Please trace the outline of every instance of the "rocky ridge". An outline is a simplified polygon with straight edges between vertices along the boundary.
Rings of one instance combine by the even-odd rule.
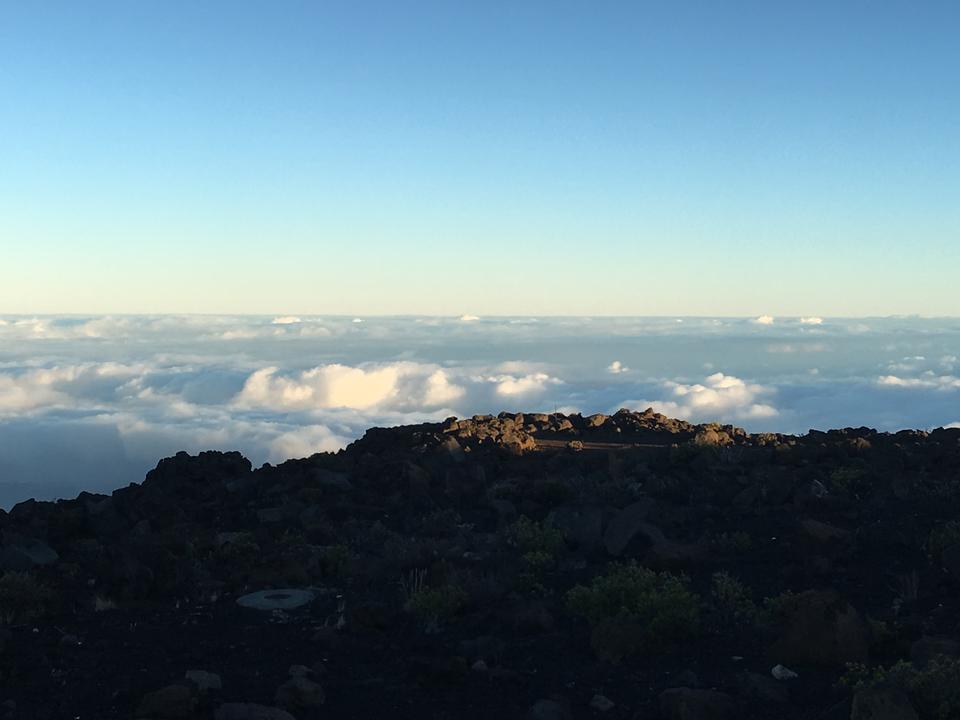
[[[624,411],[612,415],[508,414],[372,430],[345,450],[256,469],[238,453],[206,452],[163,459],[141,484],[53,503],[26,501],[0,516],[0,717],[23,718],[480,718],[649,718],[655,720],[850,718],[960,718],[960,430],[877,432],[864,428],[790,435],[749,433],[729,425],[696,425],[653,413]]]

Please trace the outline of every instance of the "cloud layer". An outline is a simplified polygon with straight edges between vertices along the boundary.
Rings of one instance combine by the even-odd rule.
[[[160,457],[182,450],[239,449],[257,464],[341,448],[369,427],[509,410],[593,412],[652,406],[664,413],[697,421],[735,422],[753,430],[802,432],[811,427],[866,425],[886,429],[943,425],[957,421],[960,321],[901,318],[839,321],[816,318],[610,318],[491,318],[463,317],[365,318],[288,315],[261,317],[202,316],[110,317],[0,317],[0,507],[28,495],[55,495],[87,489],[107,489],[138,480]]]

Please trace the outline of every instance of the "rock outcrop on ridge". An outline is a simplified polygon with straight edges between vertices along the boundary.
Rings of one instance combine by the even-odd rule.
[[[606,415],[510,414],[371,430],[345,450],[255,469],[239,453],[180,454],[160,461],[144,481],[105,495],[88,494],[54,503],[27,501],[0,515],[0,718],[290,719],[333,718],[634,718],[640,720],[958,718],[960,708],[960,429],[878,433],[866,428],[789,435],[751,434],[729,425],[692,425],[648,411]]]

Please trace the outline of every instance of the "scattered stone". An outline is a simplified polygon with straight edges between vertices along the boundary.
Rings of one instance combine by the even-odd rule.
[[[772,676],[777,680],[783,681],[797,678],[799,674],[780,664],[776,664],[771,670]]]

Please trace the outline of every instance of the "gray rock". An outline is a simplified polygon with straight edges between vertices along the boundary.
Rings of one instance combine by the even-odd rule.
[[[550,699],[540,699],[530,709],[527,715],[527,720],[572,720],[573,716],[566,702],[560,700]]]
[[[185,679],[193,683],[200,692],[205,692],[211,690],[218,690],[222,689],[222,683],[221,678],[218,674],[209,672],[202,670],[188,670],[185,674]]]
[[[45,543],[39,540],[27,538],[20,538],[3,547],[0,551],[0,570],[11,571],[23,571],[30,570],[38,566],[48,565],[56,562],[60,559],[58,553]]]
[[[319,708],[325,701],[325,694],[321,685],[301,675],[293,677],[278,688],[275,697],[275,702],[280,706],[289,710],[303,710]]]
[[[225,703],[214,712],[214,720],[297,720],[291,714],[282,709],[251,703]]]
[[[615,703],[605,696],[601,694],[595,694],[591,700],[590,705],[591,708],[599,712],[603,713],[607,712],[615,707]]]
[[[316,596],[312,591],[297,589],[276,589],[274,590],[266,590],[248,594],[237,599],[237,604],[243,607],[262,611],[291,610],[302,607],[312,602]]]

